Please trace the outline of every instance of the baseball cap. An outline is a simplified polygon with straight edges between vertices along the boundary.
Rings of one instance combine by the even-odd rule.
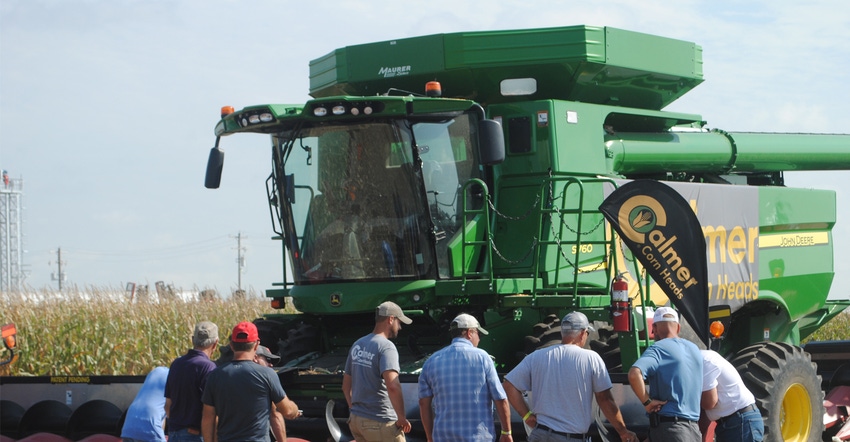
[[[271,363],[273,359],[275,361],[280,359],[280,356],[274,354],[270,351],[268,347],[259,344],[256,354],[267,358]]]
[[[386,317],[393,316],[399,319],[402,323],[407,324],[412,324],[412,319],[404,315],[402,309],[396,304],[392,302],[388,301],[379,305],[376,312],[377,316]]]
[[[489,334],[486,330],[481,327],[478,321],[474,316],[464,313],[457,316],[452,322],[449,329],[470,329],[474,328],[478,330],[478,332],[485,335]]]
[[[194,345],[206,346],[211,345],[214,341],[218,339],[218,328],[216,324],[208,321],[203,321],[196,324],[194,330],[192,338]]]
[[[243,343],[248,342],[255,342],[259,340],[258,335],[258,331],[255,325],[250,322],[244,321],[237,324],[233,329],[231,337],[231,342]]]
[[[569,313],[565,315],[561,322],[561,330],[586,330],[593,331],[594,329],[589,323],[588,318],[583,313],[576,311]]]
[[[666,322],[679,322],[679,317],[677,312],[673,308],[669,307],[660,307],[655,310],[653,319],[653,323]]]

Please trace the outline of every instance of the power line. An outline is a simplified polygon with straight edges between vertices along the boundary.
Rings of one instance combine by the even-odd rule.
[[[126,262],[143,261],[153,259],[161,259],[176,258],[201,255],[229,248],[231,243],[225,235],[205,240],[195,242],[157,248],[120,250],[91,250],[70,248],[66,247],[66,253],[75,255],[93,261]]]
[[[119,256],[132,255],[136,256],[143,255],[155,255],[201,251],[201,252],[229,246],[230,242],[226,235],[213,238],[195,242],[163,247],[146,249],[116,250],[107,251],[99,250],[73,249],[75,253],[86,255]]]

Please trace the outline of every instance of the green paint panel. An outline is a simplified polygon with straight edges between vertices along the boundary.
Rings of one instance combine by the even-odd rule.
[[[816,226],[822,229],[832,227],[836,221],[836,191],[828,190],[776,187],[759,187],[759,208],[760,224],[763,234],[767,231],[793,231],[804,229],[808,226]]]
[[[348,283],[315,285],[303,285],[293,286],[288,293],[293,299],[293,305],[299,311],[322,315],[326,314],[330,315],[356,313],[373,311],[375,307],[385,300],[393,301],[407,309],[419,309],[426,305],[432,298],[435,284],[434,280],[378,282],[367,284],[352,284]],[[334,297],[339,301],[336,306],[330,302]]]
[[[759,290],[777,293],[787,305],[789,317],[796,320],[823,307],[825,303],[834,275],[834,247],[831,230],[836,221],[836,197],[834,191],[775,187],[759,187],[759,213],[761,229],[759,239]]]
[[[606,27],[574,26],[554,28],[441,34],[351,46],[338,49],[310,63],[310,94],[315,97],[339,95],[371,95],[388,92],[392,88],[423,94],[425,82],[435,80],[442,82],[444,96],[473,99],[486,104],[543,99],[561,99],[648,109],[661,109],[703,81],[701,48],[694,43]],[[536,82],[536,92],[520,96],[502,96],[499,86],[504,79],[533,78]]]

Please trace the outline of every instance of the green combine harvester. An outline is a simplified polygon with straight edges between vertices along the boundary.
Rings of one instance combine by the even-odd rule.
[[[834,274],[832,229],[836,221],[836,196],[833,191],[784,187],[783,171],[850,170],[850,135],[735,133],[707,128],[702,116],[661,110],[702,82],[702,48],[694,43],[605,27],[575,26],[541,29],[441,34],[345,47],[310,62],[310,100],[305,104],[275,104],[223,109],[208,165],[206,187],[219,187],[223,164],[220,137],[246,132],[270,134],[273,162],[266,186],[276,237],[282,245],[284,279],[266,293],[277,309],[290,303],[300,314],[276,314],[257,319],[263,344],[280,353],[283,365],[277,368],[288,394],[301,406],[306,417],[287,423],[290,436],[343,439],[347,411],[341,390],[342,370],[350,344],[372,330],[375,306],[384,301],[397,302],[414,321],[397,339],[408,418],[418,421],[417,374],[428,355],[449,343],[448,324],[459,312],[471,313],[491,332],[480,341],[503,374],[540,346],[560,338],[558,318],[577,309],[596,322],[598,332],[589,345],[604,358],[615,384],[615,395],[631,428],[648,426],[643,409],[628,389],[625,372],[652,341],[646,322],[655,307],[673,302],[689,320],[688,338],[721,352],[736,365],[755,396],[766,422],[767,441],[820,441],[825,380],[800,342],[850,305],[850,301],[827,301]],[[599,207],[617,188],[645,181],[662,182],[680,194],[697,216],[705,243],[705,279],[691,282],[704,294],[677,299],[673,282],[654,279]],[[616,441],[599,412],[594,437]],[[410,440],[421,437],[421,425],[415,424]]]

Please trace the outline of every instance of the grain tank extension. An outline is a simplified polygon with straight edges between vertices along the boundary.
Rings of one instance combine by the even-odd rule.
[[[706,240],[708,317],[724,327],[709,343],[735,363],[757,396],[770,440],[819,440],[823,431],[821,378],[800,342],[849,305],[847,301],[826,301],[834,277],[832,229],[836,222],[836,197],[833,191],[784,187],[784,171],[850,169],[850,135],[738,133],[707,128],[702,116],[661,110],[702,82],[702,48],[693,43],[605,27],[577,26],[545,29],[441,34],[345,47],[310,62],[310,101],[304,104],[275,104],[223,109],[208,165],[207,187],[219,187],[223,162],[222,137],[242,132],[265,133],[271,136],[273,165],[265,184],[276,235],[284,250],[283,280],[266,294],[278,309],[288,303],[302,313],[271,315],[257,320],[263,343],[281,354],[280,377],[306,417],[289,423],[291,436],[327,431],[326,417],[332,433],[348,414],[340,388],[346,352],[355,339],[371,331],[375,305],[387,300],[399,303],[414,320],[397,338],[408,417],[418,420],[416,377],[427,356],[448,343],[447,324],[459,312],[473,313],[490,332],[479,344],[494,356],[499,372],[507,372],[526,354],[560,336],[556,318],[577,309],[598,323],[591,347],[603,356],[615,383],[626,383],[625,372],[652,340],[644,320],[654,308],[671,302],[663,290],[649,277],[600,212],[600,204],[615,189],[632,180],[662,180],[684,197],[695,211]],[[615,392],[630,426],[646,427],[646,418],[630,391],[617,384]],[[628,316],[613,328],[612,305]],[[595,427],[600,439],[609,438],[603,417]],[[616,280],[619,297],[610,296]],[[708,324],[689,324],[695,331]]]

